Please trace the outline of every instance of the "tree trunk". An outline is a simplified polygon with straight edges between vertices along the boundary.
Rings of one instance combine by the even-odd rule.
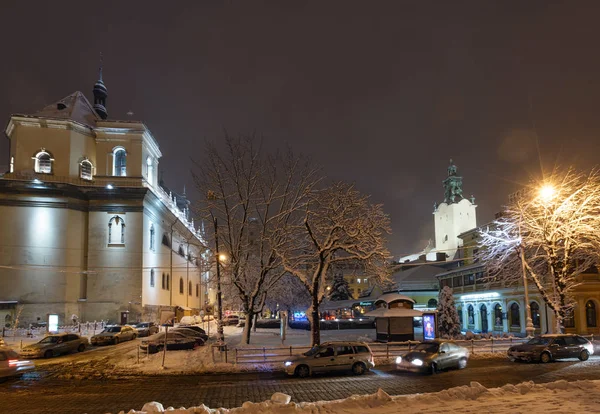
[[[253,332],[256,332],[257,327],[258,313],[254,315]]]
[[[320,328],[319,307],[318,292],[314,292],[312,296],[311,315],[311,330],[312,346],[320,345]]]
[[[243,333],[244,337],[244,343],[246,344],[250,344],[250,338],[252,325],[254,314],[254,313],[249,310],[246,311],[244,329]]]

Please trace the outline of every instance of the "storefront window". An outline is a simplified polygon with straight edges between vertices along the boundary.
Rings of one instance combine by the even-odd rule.
[[[496,327],[502,327],[503,323],[502,322],[503,319],[502,314],[502,307],[500,304],[496,304],[494,307],[494,322]]]

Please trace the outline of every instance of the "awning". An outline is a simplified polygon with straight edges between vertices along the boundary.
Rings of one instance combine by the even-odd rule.
[[[364,314],[363,316],[372,317],[422,317],[422,312],[414,309],[400,308],[392,308],[390,309],[382,307],[369,312]]]
[[[177,307],[182,310],[186,311],[190,311],[193,309],[186,306],[178,305]]]

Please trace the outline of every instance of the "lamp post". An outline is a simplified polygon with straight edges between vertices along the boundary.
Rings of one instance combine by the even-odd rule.
[[[222,297],[221,286],[220,263],[220,259],[218,236],[218,226],[217,217],[214,217],[215,250],[216,264],[217,286],[217,305],[218,309],[217,318],[217,340],[220,345],[224,342],[224,337],[222,315]]]
[[[524,293],[525,300],[526,304],[526,336],[530,337],[534,336],[535,328],[532,321],[531,308],[529,299],[528,286],[527,272],[525,262],[524,249],[522,243],[519,247],[520,256],[521,258],[523,279]]]

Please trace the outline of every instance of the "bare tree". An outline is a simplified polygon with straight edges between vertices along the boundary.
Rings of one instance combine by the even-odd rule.
[[[598,170],[593,170],[588,175],[569,170],[565,172],[556,172],[541,185],[534,182],[530,189],[523,191],[509,203],[501,217],[480,231],[481,238],[480,259],[486,262],[490,276],[512,284],[521,283],[524,274],[534,284],[544,300],[554,313],[557,332],[562,332],[564,319],[570,316],[574,305],[573,292],[579,283],[577,276],[587,271],[598,264],[600,248],[600,178]]]
[[[220,252],[224,254],[223,267],[224,275],[236,290],[245,311],[244,341],[249,344],[253,317],[262,310],[268,292],[285,274],[279,258],[275,253],[285,241],[285,229],[289,220],[297,210],[303,210],[309,193],[319,180],[318,171],[306,160],[290,153],[267,155],[253,137],[225,138],[225,151],[221,151],[213,144],[207,144],[205,161],[197,164],[195,180],[202,199],[200,212],[203,217],[218,218],[218,235],[221,246]]]
[[[277,309],[287,311],[288,313],[296,311],[305,310],[311,305],[311,297],[304,285],[298,278],[288,273],[283,276],[273,288],[268,292],[266,306],[273,310]]]
[[[362,266],[373,282],[387,278],[389,274],[387,264],[389,253],[385,247],[384,235],[391,233],[389,217],[384,213],[381,205],[370,204],[368,197],[361,194],[351,185],[343,183],[336,183],[324,189],[312,191],[304,215],[289,228],[287,242],[278,249],[285,270],[302,281],[311,296],[311,306],[307,315],[311,323],[313,345],[320,343],[319,306],[326,294],[327,278],[331,276],[333,266],[339,263],[351,263]]]

